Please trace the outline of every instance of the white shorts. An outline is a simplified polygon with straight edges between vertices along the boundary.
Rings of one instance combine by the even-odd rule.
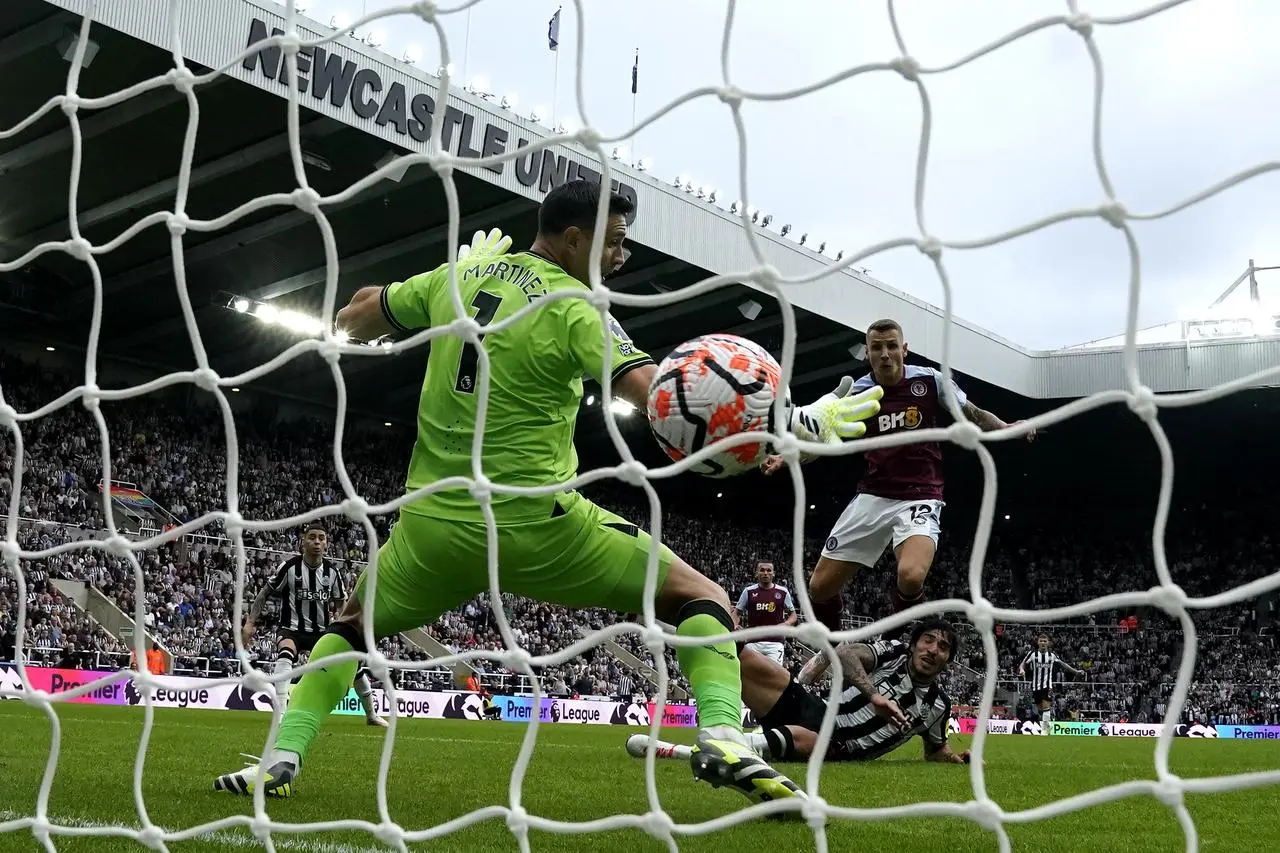
[[[936,546],[940,532],[940,517],[944,502],[939,500],[893,500],[866,494],[858,494],[848,505],[835,524],[824,546],[822,556],[870,567],[874,566],[887,547],[891,546],[895,549],[908,538],[921,535],[930,537]]]
[[[746,648],[753,650],[767,657],[781,666],[785,666],[784,661],[785,652],[783,642],[778,642],[761,641],[747,644]]]

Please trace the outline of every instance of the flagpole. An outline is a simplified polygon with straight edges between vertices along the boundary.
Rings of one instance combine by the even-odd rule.
[[[637,107],[637,97],[638,85],[637,81],[638,71],[638,61],[639,49],[636,49],[632,78],[632,129],[636,129]],[[637,148],[638,136],[638,132],[633,133],[631,149],[631,165],[634,166],[638,161],[638,152]]]
[[[470,35],[472,18],[472,13],[473,7],[468,7],[466,17],[466,26],[465,33],[462,81],[465,87],[468,80],[467,76],[468,72]]]
[[[553,51],[555,55],[554,66],[553,89],[551,123],[551,127],[554,133],[556,125],[556,121],[558,106],[558,78],[559,56],[559,50]]]
[[[551,109],[551,130],[555,132],[558,109],[559,40],[559,26],[562,7],[558,7],[548,26],[548,33],[549,47],[555,55],[553,77],[553,93]]]
[[[635,63],[631,65],[631,130],[635,131],[636,123],[636,93],[639,89],[640,59],[640,50],[637,46]],[[640,161],[640,153],[636,143],[640,141],[640,133],[636,131],[631,137],[631,163],[632,167]]]

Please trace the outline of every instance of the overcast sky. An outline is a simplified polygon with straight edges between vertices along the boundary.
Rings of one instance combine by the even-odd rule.
[[[1277,0],[1193,0],[1141,22],[1094,29],[1106,72],[1102,147],[1116,192],[1131,211],[1158,211],[1242,169],[1274,159],[1280,140],[1280,59],[1266,41],[1280,26]],[[1054,212],[1103,201],[1091,151],[1092,70],[1082,38],[1057,26],[1008,45],[960,69],[925,78],[935,112],[924,214],[930,231],[949,239],[992,235]],[[914,87],[890,71],[859,76],[803,98],[746,105],[751,201],[781,224],[848,251],[892,237],[916,235],[912,193],[922,110]],[[1112,335],[1124,328],[1128,263],[1122,236],[1104,222],[1091,220],[1062,225],[986,249],[946,254],[958,315],[1028,347],[1050,348]],[[638,113],[642,119],[694,86],[720,83],[719,57],[726,3],[707,0],[586,1],[585,118],[607,135],[631,128],[630,72],[636,48],[640,50]],[[1280,178],[1266,174],[1163,221],[1135,225],[1143,256],[1142,325],[1165,322],[1205,306],[1244,270],[1250,256],[1260,265],[1280,264]],[[731,47],[730,78],[743,89],[779,91],[805,85],[852,66],[897,56],[885,3],[868,0],[739,1]],[[547,23],[559,4],[542,0],[483,0],[467,13],[445,18],[452,57],[461,76],[485,75],[493,92],[518,94],[521,113],[553,101],[556,55],[547,50]],[[897,4],[907,50],[925,66],[944,65],[1033,20],[1066,11],[1062,0],[913,0]],[[653,173],[666,181],[682,173],[717,189],[724,204],[739,196],[735,135],[726,106],[707,98],[670,112],[632,142],[635,154],[654,158]],[[920,298],[941,305],[942,288],[929,263],[913,250],[895,250],[864,261],[872,276]],[[401,16],[374,25],[390,34],[383,49],[398,57],[410,43],[422,49],[421,67],[434,71],[442,55],[431,28]],[[562,12],[557,114],[577,115],[574,90],[579,22],[572,2]],[[311,0],[307,16],[326,23],[336,12],[355,16],[394,4],[386,0]],[[1150,5],[1132,0],[1097,0],[1080,4],[1097,16],[1124,14]],[[1261,278],[1264,299],[1280,300],[1280,271]]]

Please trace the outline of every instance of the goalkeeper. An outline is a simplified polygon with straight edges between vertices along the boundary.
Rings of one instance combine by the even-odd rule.
[[[651,539],[635,525],[567,489],[539,496],[509,494],[455,484],[473,475],[473,442],[480,406],[481,359],[475,347],[450,334],[433,340],[419,403],[418,430],[406,481],[410,492],[452,477],[452,487],[418,496],[402,507],[389,539],[376,553],[376,596],[366,601],[367,570],[340,613],[311,651],[312,662],[337,654],[367,651],[362,628],[366,615],[378,639],[429,623],[488,589],[488,544],[481,499],[488,499],[495,519],[500,585],[506,592],[572,608],[602,607],[629,613],[641,612]],[[455,267],[462,305],[480,327],[500,323],[531,304],[537,306],[509,327],[484,333],[488,382],[479,468],[492,483],[528,488],[567,483],[578,474],[573,437],[586,374],[602,382],[608,349],[613,393],[644,409],[656,365],[612,319],[586,302],[592,266],[605,278],[623,265],[630,200],[610,194],[601,253],[592,252],[593,230],[601,201],[599,184],[575,180],[553,189],[540,205],[538,236],[528,251],[506,253],[511,238],[478,234],[471,250]],[[695,778],[735,788],[754,802],[805,795],[748,746],[741,729],[741,683],[735,642],[677,648],[677,659],[695,694],[701,726],[691,764]],[[309,671],[294,688],[272,749],[258,764],[217,778],[214,788],[248,795],[261,778],[265,795],[288,798],[322,725],[353,679],[358,662],[350,660]],[[402,282],[359,289],[337,316],[337,326],[359,341],[447,324],[456,319],[447,264]],[[726,591],[658,544],[656,613],[683,637],[709,637],[733,630]],[[859,437],[878,406],[874,387],[868,396],[831,395],[789,413],[790,429],[801,439],[828,442]]]

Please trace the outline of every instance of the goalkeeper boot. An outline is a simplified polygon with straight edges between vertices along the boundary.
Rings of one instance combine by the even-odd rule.
[[[760,803],[789,798],[804,800],[808,797],[794,782],[774,769],[751,748],[742,742],[743,738],[739,732],[723,727],[711,727],[700,731],[690,759],[694,777],[715,787],[733,787],[754,803]],[[802,816],[797,810],[773,815],[781,819],[801,820]]]
[[[297,766],[291,761],[278,760],[267,767],[263,777],[263,791],[265,796],[276,798],[289,798],[292,794],[292,784],[297,772]],[[219,776],[214,782],[214,790],[227,792],[239,795],[252,796],[257,782],[260,764],[256,756],[243,755],[254,760],[240,771]]]

